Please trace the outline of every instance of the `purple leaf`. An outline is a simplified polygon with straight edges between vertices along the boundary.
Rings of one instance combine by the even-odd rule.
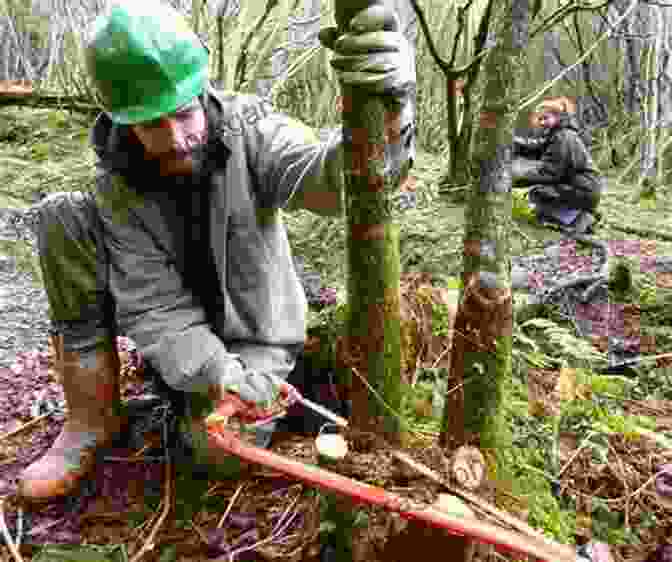
[[[259,558],[256,553],[254,549],[250,550],[246,550],[239,552],[234,554],[232,558],[237,562],[256,562]]]
[[[655,480],[655,486],[657,493],[664,497],[668,498],[672,498],[672,464],[666,464],[661,469],[662,473],[657,476]]]
[[[81,544],[82,538],[80,534],[67,530],[59,530],[52,535],[49,540],[54,542],[58,542],[66,544]]]
[[[60,517],[56,519],[48,518],[43,521],[41,525],[33,527],[27,534],[31,536],[39,536],[45,534],[49,530],[63,522],[65,518],[64,517]]]
[[[222,528],[218,528],[206,531],[207,543],[208,541],[207,552],[208,557],[214,557],[222,555],[228,555],[231,551],[231,547],[226,540],[226,531]]]
[[[255,543],[259,541],[259,531],[256,527],[245,532],[238,537],[233,546],[236,547],[248,546]]]
[[[244,513],[235,513],[231,512],[228,516],[225,522],[243,530],[249,529],[255,525],[256,521],[256,517],[254,514]]]
[[[647,558],[645,562],[672,562],[672,545],[661,545]]]

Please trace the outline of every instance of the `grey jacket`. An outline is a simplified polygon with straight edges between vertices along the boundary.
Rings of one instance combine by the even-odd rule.
[[[591,156],[580,136],[578,123],[575,117],[562,112],[558,126],[552,129],[545,135],[527,138],[514,137],[514,154],[520,157],[514,168],[521,171],[513,174],[518,182],[528,184],[568,184],[598,196],[603,191],[603,182],[600,174],[594,164]]]
[[[209,171],[190,188],[210,188],[209,243],[216,274],[216,286],[204,304],[185,283],[190,251],[188,230],[191,226],[172,190],[190,189],[155,176],[151,167],[139,160],[122,127],[114,126],[104,114],[99,117],[91,134],[99,159],[96,194],[109,260],[109,288],[114,298],[119,329],[134,340],[143,356],[156,368],[167,383],[176,390],[205,393],[210,384],[238,379],[245,370],[271,372],[285,377],[293,367],[297,352],[303,347],[306,325],[306,300],[292,261],[281,209],[305,208],[329,217],[342,214],[342,134],[335,130],[328,142],[319,142],[313,130],[282,114],[256,96],[209,91],[203,98],[209,125]],[[412,152],[405,151],[401,157],[409,158]]]

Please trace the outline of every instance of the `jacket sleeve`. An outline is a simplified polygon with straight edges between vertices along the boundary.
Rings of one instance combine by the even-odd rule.
[[[115,301],[117,320],[120,330],[135,341],[141,354],[156,368],[168,385],[179,391],[207,393],[209,386],[216,382],[237,384],[243,376],[243,367],[235,355],[228,353],[220,339],[210,329],[203,309],[186,288],[167,251],[153,237],[142,220],[144,199],[127,187],[123,179],[108,173],[101,173],[97,180],[96,198],[107,252],[109,289]]]
[[[513,156],[518,158],[518,156],[532,159],[540,157],[547,140],[545,136],[532,136],[514,135],[513,140]]]
[[[314,130],[294,119],[273,110],[269,105],[262,118],[245,132],[248,153],[252,155],[254,172],[257,176],[261,198],[266,207],[283,207],[289,211],[302,208],[328,216],[337,216],[343,213],[343,134],[340,128],[330,130],[327,138],[321,142]],[[414,129],[411,111],[403,111],[402,116],[402,138],[398,146],[390,148],[386,160],[394,170],[399,170],[405,162],[415,158]],[[313,205],[322,193],[325,205]]]
[[[528,166],[525,171],[518,179],[530,184],[551,184],[563,182],[567,180],[572,164],[572,157],[570,143],[567,137],[566,131],[559,131],[549,142],[541,157],[535,165]]]

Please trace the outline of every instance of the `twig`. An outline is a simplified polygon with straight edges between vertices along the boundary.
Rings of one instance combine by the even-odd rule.
[[[156,519],[158,510],[163,510],[164,500],[162,499],[157,507],[157,511],[154,513],[140,525],[131,532],[131,536],[137,535],[139,541],[142,536],[146,528],[150,527]]]
[[[133,463],[150,462],[156,463],[160,462],[164,462],[164,457],[127,457],[109,456],[105,456],[103,461]]]
[[[599,287],[608,282],[608,278],[606,276],[602,276],[596,280],[586,289],[584,291],[580,297],[581,302],[586,303],[590,301],[592,297]]]
[[[1,436],[0,437],[0,442],[1,442],[35,425],[40,421],[50,416],[56,412],[56,409],[53,409],[48,412],[37,417],[30,421],[25,423],[19,427]]]
[[[237,498],[241,492],[245,485],[246,484],[240,484],[234,493],[230,500],[224,513],[220,519],[218,523],[216,528],[218,529],[222,527],[226,518],[231,510]]]
[[[589,440],[597,433],[591,430],[582,443],[577,449],[569,460],[565,464],[559,472],[556,479],[559,480],[564,472],[571,464],[579,454],[587,445],[589,442]]]
[[[190,521],[190,525],[191,525],[193,529],[198,535],[203,544],[208,545],[209,543],[206,535],[194,521]]]
[[[141,456],[144,452],[150,448],[150,446],[149,444],[145,444],[140,450],[133,454],[131,458],[137,458]]]
[[[628,495],[617,498],[606,498],[584,493],[577,490],[571,490],[576,494],[580,496],[592,499],[597,498],[601,501],[607,503],[617,503],[623,501],[632,499],[640,493],[659,476],[667,472],[665,470],[661,470],[653,475],[643,484],[636,490]]]
[[[130,562],[138,562],[146,552],[153,549],[155,545],[154,542],[156,535],[163,522],[167,516],[171,508],[172,486],[173,469],[172,462],[169,460],[166,464],[166,484],[164,490],[164,504],[162,512],[154,524],[147,538],[141,548],[133,557]]]
[[[665,232],[650,228],[642,228],[633,226],[623,223],[619,223],[607,220],[604,220],[604,224],[615,230],[639,236],[643,238],[653,238],[666,241],[672,241],[672,233]]]
[[[102,519],[110,520],[119,521],[123,522],[128,521],[130,511],[126,511],[124,512],[112,512],[86,513],[82,514],[81,519],[82,522],[91,520]]]
[[[446,345],[432,365],[432,369],[435,369],[444,356],[452,350],[452,340],[450,343]]]
[[[221,484],[220,482],[213,484],[207,491],[205,495],[206,499],[208,497],[211,497],[213,494]]]
[[[397,451],[393,451],[392,456],[440,485],[452,494],[460,498],[477,507],[482,511],[498,519],[502,522],[525,534],[539,538],[543,538],[543,535],[512,516],[496,508],[475,495],[462,490],[457,490],[451,486],[437,473],[425,465],[413,459],[403,452]]]
[[[622,475],[622,482],[625,489],[626,495],[624,510],[625,511],[624,518],[624,524],[626,530],[630,530],[630,510],[629,506],[630,502],[630,489],[627,482],[627,476],[624,465],[621,458],[615,449],[609,441],[608,443],[609,449],[613,452],[617,459],[619,463]],[[616,471],[608,465],[614,474],[616,476]]]
[[[22,507],[18,507],[18,513],[17,530],[16,545],[17,549],[20,548],[21,543],[23,535],[23,533],[24,511]]]
[[[16,562],[24,562],[18,550],[18,548],[15,544],[12,538],[6,525],[4,514],[4,504],[5,498],[0,496],[0,530],[5,541],[10,551]]]
[[[271,12],[278,6],[280,0],[267,0],[267,2],[264,13],[258,18],[253,29],[251,29],[243,41],[240,48],[238,58],[236,62],[234,74],[235,84],[235,88],[237,91],[242,89],[242,86],[245,79],[245,74],[247,61],[248,49],[254,36],[262,29],[266,21],[270,16]]]
[[[284,511],[276,524],[267,537],[251,545],[232,550],[227,556],[215,559],[215,562],[224,562],[224,557],[229,561],[233,561],[237,555],[247,551],[254,550],[267,543],[278,539],[281,535],[289,526],[300,512],[296,511],[288,515],[290,511],[296,504],[301,495],[300,492]]]
[[[652,355],[641,355],[632,359],[609,365],[608,368],[613,369],[623,367],[631,366],[646,362],[672,358],[672,353],[662,353],[664,354]]]
[[[65,516],[58,519],[50,521],[42,525],[30,528],[32,529],[27,533],[29,536],[33,536],[38,535],[51,528],[62,523],[66,520]],[[86,517],[86,515],[83,516]]]

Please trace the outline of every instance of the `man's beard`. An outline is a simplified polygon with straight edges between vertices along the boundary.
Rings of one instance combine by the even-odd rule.
[[[152,157],[150,160],[157,168],[160,176],[198,176],[203,169],[207,160],[208,147],[207,134],[205,134],[197,141],[189,144],[189,148],[182,150],[175,150]]]

